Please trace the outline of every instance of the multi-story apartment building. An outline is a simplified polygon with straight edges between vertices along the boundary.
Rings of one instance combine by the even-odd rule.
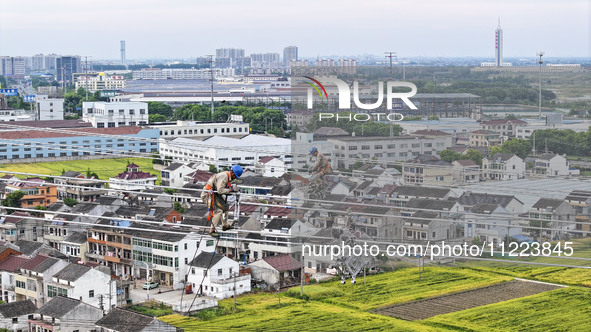
[[[508,139],[516,137],[517,131],[519,127],[527,126],[527,122],[522,120],[514,119],[501,119],[497,120],[493,120],[485,121],[481,123],[481,128],[484,130],[488,130],[493,131]]]
[[[495,131],[482,129],[474,131],[469,134],[469,145],[474,147],[489,146],[494,146],[499,145],[503,142],[501,138],[501,134]]]
[[[378,163],[382,162],[384,163],[400,161],[405,161],[420,155],[428,155],[437,156],[443,150],[452,145],[452,139],[451,135],[431,136],[414,135],[410,136],[394,136],[360,137],[352,136],[328,138],[327,142],[333,145],[334,157],[333,168],[352,168],[355,163],[359,161],[374,161]]]
[[[548,177],[559,176],[567,176],[571,174],[569,163],[566,158],[560,155],[556,154],[543,154],[535,159],[534,168],[535,174],[543,175]]]
[[[451,185],[454,183],[453,174],[453,165],[434,156],[429,156],[421,155],[403,163],[402,168],[403,181],[405,185],[417,184],[426,185]]]
[[[101,195],[106,194],[107,191],[103,189],[103,183],[97,181],[93,178],[88,178],[85,174],[74,171],[69,171],[63,174],[62,174],[60,178],[55,178],[54,182],[58,186],[57,189],[58,198],[62,199],[67,198],[77,199],[77,201],[92,202],[99,198]]]
[[[76,82],[76,89],[81,87],[90,92],[94,92],[104,90],[117,90],[125,88],[125,81],[122,75],[114,75],[108,76],[103,72],[102,72],[95,76],[81,76],[77,77]]]
[[[83,121],[90,122],[96,128],[108,128],[128,126],[143,126],[148,124],[149,120],[148,114],[149,116],[148,104],[143,102],[83,102],[82,113],[82,117]]]

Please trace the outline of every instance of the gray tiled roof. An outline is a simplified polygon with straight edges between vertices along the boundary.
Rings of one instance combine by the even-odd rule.
[[[79,300],[61,296],[56,296],[44,305],[37,310],[37,313],[46,316],[55,318],[59,318],[63,316],[72,310],[77,306],[83,302]]]
[[[437,200],[418,198],[411,198],[404,207],[411,208],[422,209],[435,210],[448,211],[456,204],[456,200]]]
[[[157,318],[124,309],[116,308],[96,322],[96,326],[114,331],[139,332],[150,325]],[[166,324],[163,321],[162,324]]]
[[[24,240],[18,240],[15,244],[19,249],[20,252],[25,255],[28,256],[32,254],[37,250],[44,244],[40,242],[39,242]]]
[[[71,234],[68,237],[64,239],[64,242],[67,242],[81,244],[86,242],[87,240],[87,234],[85,233],[76,232]]]
[[[2,304],[0,304],[0,315],[5,318],[9,318],[27,315],[34,313],[37,309],[31,300],[25,300],[23,301],[19,301]]]
[[[566,201],[561,199],[540,198],[532,207],[532,208],[536,209],[544,209],[548,207],[553,207],[551,208],[555,209],[563,203]]]
[[[514,199],[520,202],[519,200],[512,195],[503,195],[483,193],[464,192],[457,201],[464,206],[473,206],[477,204],[477,203],[498,204],[505,207]]]
[[[438,188],[434,188],[422,186],[399,186],[393,191],[400,196],[410,196],[428,198],[443,198],[450,193],[450,189]]]
[[[194,260],[191,261],[190,265],[193,266],[203,268],[210,268],[216,264],[222,259],[223,259],[224,255],[218,253],[206,252],[202,251]]]
[[[276,230],[280,230],[284,228],[291,229],[291,228],[294,224],[297,221],[290,219],[278,218],[274,218],[269,222],[265,228],[267,229]]]
[[[72,282],[78,279],[92,269],[91,267],[79,264],[69,264],[54,275],[55,278]]]

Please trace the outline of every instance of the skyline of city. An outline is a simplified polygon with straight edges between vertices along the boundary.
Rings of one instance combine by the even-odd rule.
[[[466,56],[494,58],[494,46],[491,42],[499,17],[504,31],[503,42],[504,57],[527,57],[543,49],[549,57],[588,57],[591,53],[589,15],[591,8],[588,1],[578,0],[560,2],[544,1],[497,2],[489,3],[482,1],[422,2],[423,6],[376,1],[371,1],[356,9],[356,3],[328,1],[314,4],[313,11],[304,3],[294,8],[268,1],[247,4],[232,1],[221,4],[196,4],[186,1],[176,1],[162,8],[135,1],[117,2],[105,0],[100,7],[91,9],[84,5],[62,0],[49,3],[37,3],[30,1],[0,3],[0,54],[14,56],[28,56],[39,53],[90,55],[97,59],[120,59],[120,40],[126,40],[126,56],[128,60],[151,58],[183,58],[214,54],[215,49],[229,47],[245,49],[246,54],[273,52],[281,53],[288,45],[297,45],[301,58],[340,54],[344,56],[363,54],[381,55],[385,50],[398,52],[400,57],[459,57]],[[252,17],[243,15],[248,12],[257,13]]]

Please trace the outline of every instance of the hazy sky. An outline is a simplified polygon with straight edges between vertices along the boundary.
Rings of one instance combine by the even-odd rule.
[[[401,56],[485,56],[494,58],[494,32],[499,16],[504,33],[504,57],[531,57],[539,50],[545,50],[547,56],[591,56],[591,0],[585,0],[437,0],[413,1],[369,0],[363,1],[341,0],[291,1],[265,0],[165,0],[106,0],[96,1],[52,0],[0,0],[0,55],[29,55],[44,53],[87,55],[97,59],[119,59],[119,40],[127,40],[127,59],[164,58],[183,58],[215,53],[215,48],[228,47],[244,48],[246,53],[275,52],[282,53],[284,46],[295,45],[299,47],[300,56],[382,54],[386,51],[396,51]]]

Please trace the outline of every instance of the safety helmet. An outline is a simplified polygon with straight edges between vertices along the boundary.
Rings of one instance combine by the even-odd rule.
[[[309,151],[312,156],[314,153],[314,152],[318,151],[316,147],[312,147],[310,151]]]
[[[233,165],[231,169],[233,169],[232,170],[236,176],[237,179],[239,179],[243,172],[243,168],[239,165]]]

